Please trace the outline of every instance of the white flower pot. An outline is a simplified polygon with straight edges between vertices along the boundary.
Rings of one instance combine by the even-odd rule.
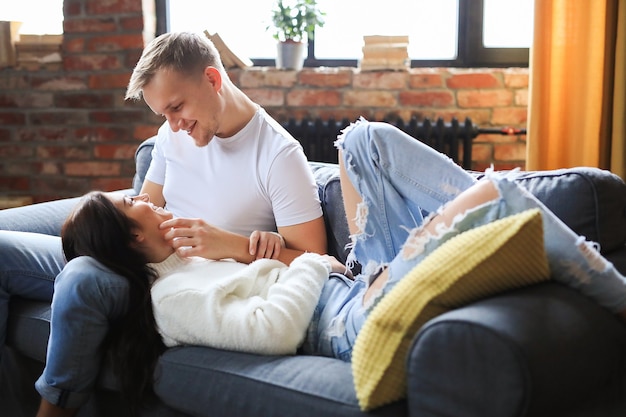
[[[276,67],[279,69],[285,69],[298,70],[302,69],[305,57],[306,43],[302,42],[285,41],[283,42],[278,42],[277,46]]]

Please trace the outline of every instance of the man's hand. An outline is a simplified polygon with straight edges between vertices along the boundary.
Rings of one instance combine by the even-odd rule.
[[[164,234],[164,238],[170,242],[173,248],[177,250],[180,255],[185,257],[196,256],[202,257],[208,259],[218,259],[231,258],[248,263],[251,261],[248,251],[248,240],[244,236],[240,236],[211,225],[201,219],[175,218],[163,222],[160,226],[160,228],[168,231]]]
[[[280,254],[281,249],[285,247],[285,244],[284,240],[280,234],[273,232],[265,232],[256,230],[251,233],[249,240],[249,253],[257,259],[267,258],[270,259],[277,259]]]

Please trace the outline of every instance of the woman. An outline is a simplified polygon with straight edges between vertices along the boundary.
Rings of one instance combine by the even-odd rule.
[[[134,323],[154,340],[153,346],[158,346],[155,325],[150,319],[149,288],[151,284],[156,323],[167,344],[192,343],[259,353],[293,353],[299,346],[304,352],[331,356],[350,361],[356,337],[373,305],[426,256],[452,236],[486,223],[533,208],[542,212],[546,251],[553,277],[585,294],[626,320],[626,279],[587,242],[573,232],[529,193],[502,175],[488,171],[485,180],[478,182],[447,158],[387,124],[359,121],[345,131],[338,140],[343,196],[353,241],[349,262],[359,261],[364,271],[353,280],[339,273],[347,270],[335,259],[327,255],[303,254],[288,266],[275,260],[263,259],[247,265],[228,260],[211,261],[180,256],[166,237],[168,230],[160,227],[172,214],[151,204],[145,196],[129,197],[112,194],[94,193],[83,199],[63,229],[63,246],[68,260],[81,255],[91,256],[138,284],[135,296],[143,311],[141,323]],[[147,362],[152,365],[159,352],[156,347]]]

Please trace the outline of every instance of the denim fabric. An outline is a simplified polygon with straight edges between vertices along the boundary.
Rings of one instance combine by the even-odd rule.
[[[109,329],[109,322],[124,314],[128,306],[128,283],[125,279],[112,272],[90,257],[79,257],[70,261],[56,279],[54,286],[55,291],[52,302],[51,328],[45,369],[35,386],[40,395],[52,403],[65,408],[77,408],[87,401],[97,380],[103,355],[102,346]]]
[[[98,376],[102,355],[100,351],[102,341],[108,329],[109,320],[118,317],[125,308],[127,301],[126,281],[103,267],[91,258],[78,258],[66,264],[59,237],[45,234],[1,230],[0,235],[0,342],[2,347],[5,343],[9,302],[11,295],[35,300],[52,301],[51,314],[51,331],[48,344],[46,366],[42,375],[36,384],[36,388],[44,398],[54,404],[65,407],[79,407],[89,398],[90,390]]]
[[[437,211],[463,191],[475,183],[475,179],[445,156],[410,137],[391,125],[360,121],[348,128],[336,143],[342,151],[348,177],[364,201],[357,210],[357,224],[363,230],[352,238],[353,249],[348,258],[348,262],[356,260],[364,266],[364,275],[357,277],[353,286],[348,283],[339,286],[331,279],[323,292],[310,330],[309,337],[317,343],[319,353],[349,360],[356,337],[372,306],[427,255],[451,237],[464,231],[531,208],[539,208],[542,212],[545,245],[552,274],[556,280],[580,291],[613,312],[626,309],[626,279],[607,261],[601,256],[594,244],[577,235],[535,197],[502,173],[487,172],[486,178],[494,182],[500,194],[500,198],[468,210],[455,218],[451,227],[439,230],[437,234],[424,237],[419,250],[400,252],[408,237],[415,239],[426,216]],[[389,265],[389,278],[381,294],[364,309],[362,300],[370,277]]]
[[[9,302],[11,296],[17,296],[37,300],[48,301],[52,299],[54,280],[65,264],[62,252],[60,238],[48,235],[33,233],[0,230],[0,353],[5,343],[6,337]]]
[[[359,121],[345,130],[336,143],[337,147],[343,151],[343,157],[349,178],[364,200],[359,212],[363,214],[359,221],[364,227],[364,232],[352,237],[353,249],[348,258],[348,263],[358,260],[363,266],[365,271],[352,282],[337,283],[335,279],[329,280],[325,286],[309,332],[309,342],[317,347],[316,353],[335,357],[349,361],[357,334],[365,320],[367,312],[363,304],[363,297],[371,276],[395,258],[411,230],[421,224],[426,216],[475,183],[474,178],[447,157],[388,124]]]
[[[346,129],[335,145],[342,150],[347,174],[363,200],[363,204],[359,209],[360,223],[364,224],[363,233],[352,237],[354,246],[353,257],[365,267],[364,273],[375,273],[377,267],[394,259],[411,229],[421,225],[425,216],[439,208],[475,183],[475,179],[445,155],[418,141],[391,125],[383,123],[359,121]]]
[[[499,219],[532,208],[539,208],[542,212],[544,235],[544,242],[552,277],[557,281],[578,290],[602,306],[613,312],[617,312],[626,309],[626,278],[619,273],[613,265],[600,254],[598,246],[593,242],[586,241],[584,237],[578,235],[549,210],[529,192],[507,178],[507,173],[487,172],[486,177],[495,183],[500,194],[499,207]]]

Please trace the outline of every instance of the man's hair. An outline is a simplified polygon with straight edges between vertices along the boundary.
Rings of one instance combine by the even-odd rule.
[[[197,76],[204,71],[205,67],[211,66],[217,68],[220,72],[224,72],[224,68],[217,50],[212,42],[206,36],[189,32],[172,32],[163,34],[156,38],[147,45],[133,71],[126,92],[125,99],[132,99],[137,100],[142,98],[142,90],[152,79],[159,70],[166,69],[174,70],[184,75]]]

